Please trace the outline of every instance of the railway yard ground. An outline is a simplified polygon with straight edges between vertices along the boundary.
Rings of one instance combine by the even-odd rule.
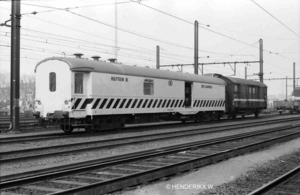
[[[182,175],[169,178],[165,181],[159,181],[150,183],[146,185],[142,185],[114,193],[114,195],[147,195],[152,194],[175,195],[239,195],[246,194],[266,183],[297,166],[300,164],[300,138],[281,144],[276,145],[257,152],[240,156],[214,164],[202,167],[197,170],[190,171],[182,174]],[[269,176],[267,181],[263,176],[268,174]],[[196,186],[187,186],[191,184]],[[211,185],[213,189],[209,189]],[[248,185],[247,189],[244,188]]]
[[[200,125],[196,123],[175,127],[164,126],[160,128],[148,126],[141,127],[139,131],[135,130],[125,130],[115,133],[95,134],[92,136],[81,136],[54,138],[52,140],[38,141],[20,141],[19,143],[3,144],[0,149],[1,153],[46,147],[66,145],[78,143],[86,143],[98,141],[117,140],[111,145],[98,146],[89,150],[79,151],[72,150],[72,151],[50,156],[37,157],[32,159],[25,159],[21,161],[16,160],[11,162],[0,162],[1,173],[1,177],[35,171],[65,166],[72,164],[98,160],[116,156],[127,155],[161,149],[163,151],[168,147],[201,141],[203,142],[223,137],[237,135],[243,133],[253,133],[264,129],[295,125],[294,130],[288,130],[292,133],[300,131],[300,120],[293,121],[289,121],[289,119],[300,117],[295,113],[294,115],[276,115],[269,117],[271,115],[261,115],[260,122],[267,120],[281,120],[280,124],[273,122],[267,125],[254,125],[257,120],[252,119],[221,122],[219,123],[204,123]],[[284,173],[292,169],[300,164],[300,137],[295,137],[290,139],[266,146],[243,154],[233,155],[220,160],[215,160],[211,163],[185,171],[138,184],[130,187],[125,187],[109,193],[126,195],[135,194],[160,194],[169,195],[173,194],[177,195],[200,194],[213,194],[218,195],[233,194],[247,194]],[[59,135],[63,135],[60,130],[52,130],[48,131],[40,131],[21,134],[0,134],[0,139],[21,137],[34,135],[38,136],[53,133]],[[231,130],[222,131],[217,127],[224,127],[244,123],[250,123],[250,126],[240,127],[236,129],[233,126]],[[185,155],[178,158],[185,159],[196,154],[188,154],[191,149],[177,153]],[[168,135],[173,134],[174,137],[167,137],[156,140],[162,133]],[[197,129],[204,131],[210,129],[215,131],[210,132],[200,133]],[[190,130],[192,134],[183,134],[180,132]],[[226,149],[230,149],[230,143],[227,142]],[[202,151],[210,149],[218,150],[216,148],[207,148]],[[267,174],[271,176],[267,178],[263,177]],[[1,159],[9,158],[4,155]],[[127,167],[138,166],[133,164]],[[136,139],[124,139],[129,137]],[[2,191],[1,194],[9,194]],[[150,136],[148,138],[140,136]],[[137,139],[142,139],[134,143]],[[38,151],[39,154],[44,152]],[[162,160],[156,157],[155,159]],[[54,153],[58,151],[53,150]]]

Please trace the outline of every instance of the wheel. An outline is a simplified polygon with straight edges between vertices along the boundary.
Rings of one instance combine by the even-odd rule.
[[[86,125],[85,130],[86,132],[91,133],[95,132],[97,130],[91,125],[87,126]]]
[[[118,130],[123,130],[125,127],[125,123],[123,122],[122,121],[119,125]]]
[[[100,129],[99,126],[100,128],[99,122],[100,124],[99,120],[93,120],[95,121],[91,121],[91,124],[87,126],[85,126],[85,131],[89,133],[92,133]]]
[[[62,125],[60,126],[63,131],[68,134],[73,133],[71,132],[75,129],[70,125]]]
[[[202,120],[202,116],[200,115],[195,115],[194,120],[195,123],[200,123]]]
[[[234,114],[236,113],[232,114],[232,119],[236,119],[236,114]]]

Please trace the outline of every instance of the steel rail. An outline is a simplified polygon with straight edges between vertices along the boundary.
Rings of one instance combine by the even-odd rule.
[[[264,132],[258,131],[249,133],[245,133],[237,135],[229,136],[207,140],[188,143],[178,145],[174,146],[169,146],[161,148],[126,154],[105,158],[62,166],[43,169],[42,170],[30,171],[12,175],[2,176],[0,186],[3,189],[39,181],[56,177],[60,177],[76,173],[76,174],[92,170],[97,169],[133,162],[165,155],[172,154],[197,148],[201,147],[212,146],[217,144],[221,144],[227,142],[234,141],[247,138],[251,138],[254,136],[264,135],[275,132],[280,131],[296,128],[300,126],[290,125],[285,127],[274,129],[265,130]],[[278,143],[279,140],[286,140],[294,138],[299,137],[300,133],[299,131],[295,132],[287,134],[289,135],[280,136],[259,142],[250,144],[243,146],[231,149],[226,149],[218,153],[219,155],[222,154],[222,158],[214,156],[215,154],[209,156],[214,160],[209,160],[209,162],[213,161],[213,162],[234,156],[238,154],[235,151],[242,151],[242,153],[247,152],[249,147],[253,151],[271,144]],[[200,157],[199,159],[204,160],[209,157]],[[203,163],[196,163],[197,166],[203,165]],[[232,153],[236,153],[235,155]]]
[[[251,144],[230,150],[227,150],[207,156],[185,161],[170,165],[150,170],[142,171],[138,173],[133,174],[106,181],[104,181],[84,186],[58,192],[50,193],[47,195],[68,195],[74,194],[79,195],[100,194],[104,194],[120,190],[127,187],[136,185],[144,183],[155,180],[160,178],[169,176],[177,173],[186,171],[206,165],[210,164],[248,152],[252,151],[265,147],[270,146],[264,141],[259,143]],[[279,139],[287,139],[291,136],[299,135],[300,133],[296,132],[285,136],[278,137],[273,139],[269,139],[267,142],[279,143],[278,142]],[[263,144],[263,147],[258,145]]]
[[[29,136],[23,136],[13,137],[1,138],[0,143],[0,145],[16,143],[20,142],[35,141],[43,141],[56,139],[69,138],[78,137],[78,135],[87,137],[94,136],[101,136],[103,135],[115,133],[110,130],[101,130],[103,131],[98,131],[92,134],[87,134],[84,132],[74,132],[74,133],[70,135],[63,133],[57,133]],[[175,123],[173,124],[167,123],[169,124],[158,124],[147,126],[128,127],[124,130],[121,132],[131,131],[135,129],[138,129],[142,127],[145,128],[164,127],[168,127],[172,128],[173,126],[174,125],[178,126],[182,126],[182,124]],[[262,121],[254,121],[243,123],[244,124],[251,124],[268,122],[272,123],[273,122],[280,121],[284,122],[293,121],[297,119],[300,120],[300,118],[296,117],[292,118],[284,119],[277,119]],[[241,124],[232,124],[230,125],[226,125],[229,127],[233,127]],[[212,127],[205,128],[204,126],[203,130],[211,128]],[[191,123],[191,126],[195,125],[195,123]],[[119,133],[119,131],[116,132]]]
[[[294,176],[299,175],[300,175],[300,166],[297,167],[283,175],[277,178],[263,186],[255,190],[248,194],[249,195],[261,195],[269,192],[273,190],[277,187],[281,185],[287,181],[291,180]],[[282,193],[282,190],[281,191]]]
[[[65,154],[74,153],[78,153],[88,151],[103,149],[114,147],[118,147],[135,144],[164,140],[168,139],[172,139],[184,136],[189,136],[206,134],[233,130],[231,126],[223,129],[225,127],[214,127],[217,129],[213,130],[209,128],[205,131],[202,129],[196,129],[173,132],[172,133],[168,132],[163,133],[146,135],[131,137],[119,138],[107,140],[93,141],[64,145],[46,147],[29,149],[15,151],[3,152],[1,154],[0,164],[9,163],[18,161],[31,160],[39,158],[44,158],[53,156],[57,156]],[[39,153],[54,149],[60,152],[54,152],[42,154],[24,155],[20,157],[6,158],[4,156],[14,155],[27,154],[25,153],[35,152]],[[262,125],[262,122],[254,125],[252,124],[234,125],[235,129],[257,126],[258,125]],[[102,146],[94,146],[90,147],[87,145],[92,145],[99,144]],[[86,148],[72,149],[75,147],[80,147],[84,147]],[[267,122],[268,124],[272,122]],[[65,148],[72,148],[68,149]],[[274,122],[271,123],[274,124]]]

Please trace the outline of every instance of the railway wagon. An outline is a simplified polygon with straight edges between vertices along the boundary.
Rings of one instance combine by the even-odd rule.
[[[243,116],[254,114],[257,119],[259,114],[262,110],[267,108],[267,86],[260,82],[238,78],[232,77],[224,76],[220,74],[208,74],[211,76],[219,78],[226,82],[226,115],[230,118],[234,119],[239,115]]]
[[[80,58],[52,57],[43,60],[37,64],[35,68],[36,78],[36,116],[43,120],[55,120],[62,130],[70,134],[75,127],[81,127],[86,129],[86,131],[92,131],[104,128],[122,128],[125,123],[135,123],[157,121],[162,120],[180,120],[184,122],[188,120],[207,120],[219,118],[225,113],[225,81],[217,78],[181,73],[112,63],[96,60],[91,60]]]
[[[291,114],[295,112],[296,113],[300,113],[300,100],[299,102],[295,100],[293,101],[274,101],[274,108],[279,112],[277,113],[281,114],[285,111],[289,111]]]

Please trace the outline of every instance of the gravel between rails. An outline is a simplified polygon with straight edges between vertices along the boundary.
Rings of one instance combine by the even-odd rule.
[[[255,170],[250,171],[233,181],[221,185],[216,187],[212,190],[208,190],[200,193],[198,195],[245,195],[260,187],[264,184],[266,184],[271,181],[291,170],[300,165],[300,150],[299,150],[291,154],[285,155],[281,157],[259,166],[256,166]]]
[[[246,132],[255,131],[261,129],[261,127],[251,127],[253,128],[248,128],[237,130],[209,134],[196,136],[189,136],[175,139],[171,139],[138,144],[112,148],[103,150],[86,152],[82,153],[72,153],[55,157],[41,159],[29,161],[24,161],[21,163],[13,163],[5,164],[1,165],[0,169],[3,176],[7,172],[23,171],[29,168],[33,168],[39,166],[39,167],[53,165],[56,163],[71,163],[81,161],[92,160],[107,157],[114,155],[118,155],[128,153],[136,152],[144,150],[160,148],[161,147],[180,144],[194,141],[198,141],[215,138],[223,136],[227,136]],[[281,124],[269,125],[266,128],[282,126],[283,124],[282,122]],[[294,122],[290,122],[286,124],[295,124]]]

